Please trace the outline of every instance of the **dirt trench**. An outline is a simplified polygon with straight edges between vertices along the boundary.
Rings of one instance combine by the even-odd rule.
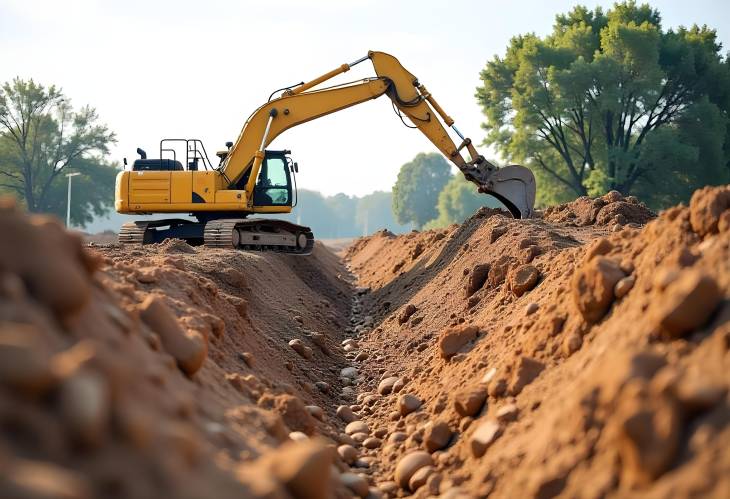
[[[689,207],[678,206],[656,216],[636,199],[614,193],[550,208],[535,220],[516,221],[495,210],[482,209],[460,226],[397,236],[384,231],[355,242],[338,257],[319,244],[310,258],[193,248],[179,241],[132,249],[112,245],[87,247],[52,220],[24,215],[6,203],[0,211],[0,300],[0,497],[628,497],[726,497],[730,487],[730,409],[728,398],[730,344],[730,187],[697,191]]]

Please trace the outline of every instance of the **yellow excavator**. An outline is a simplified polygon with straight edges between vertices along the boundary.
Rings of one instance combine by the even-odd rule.
[[[289,128],[384,95],[391,99],[395,112],[406,125],[405,117],[429,139],[481,192],[494,196],[506,206],[515,218],[527,218],[532,215],[535,197],[535,179],[530,169],[515,165],[498,168],[478,153],[470,139],[464,137],[427,89],[390,54],[370,51],[367,55],[349,64],[345,64],[313,80],[275,91],[266,103],[255,110],[246,122],[235,143],[226,143],[227,150],[217,152],[220,162],[215,168],[211,163],[202,142],[196,139],[163,139],[160,143],[160,159],[148,159],[144,150],[136,149],[140,156],[129,169],[125,158],[125,168],[116,178],[115,209],[122,214],[187,213],[195,219],[141,220],[123,224],[118,239],[123,244],[144,244],[157,243],[169,238],[183,239],[193,245],[250,250],[269,250],[308,255],[315,244],[311,229],[282,220],[248,217],[252,214],[290,213],[295,204],[296,186],[293,180],[299,169],[287,150],[266,150],[267,145]],[[321,84],[369,59],[378,76],[319,89]],[[443,124],[459,136],[461,143],[457,147]],[[465,149],[469,155],[468,161],[461,154]]]

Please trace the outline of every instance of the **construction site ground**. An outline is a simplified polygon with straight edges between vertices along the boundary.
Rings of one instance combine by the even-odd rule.
[[[337,254],[319,243],[310,257],[204,249],[176,240],[143,247],[87,243],[54,220],[25,214],[5,201],[0,212],[0,498],[165,498],[492,497],[497,498],[730,497],[730,186],[697,190],[690,204],[654,214],[636,199],[615,193],[549,208],[531,220],[513,220],[500,211],[483,208],[459,226],[395,236],[385,230],[355,241]]]

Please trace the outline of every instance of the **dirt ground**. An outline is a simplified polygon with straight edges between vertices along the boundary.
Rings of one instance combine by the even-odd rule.
[[[550,208],[534,220],[513,220],[496,210],[482,209],[460,226],[396,236],[385,231],[355,241],[339,257],[319,243],[311,257],[193,248],[178,240],[145,247],[87,244],[52,220],[21,213],[6,202],[0,208],[0,383],[0,498],[403,497],[730,497],[730,186],[697,191],[689,204],[654,214],[637,200],[613,194]]]

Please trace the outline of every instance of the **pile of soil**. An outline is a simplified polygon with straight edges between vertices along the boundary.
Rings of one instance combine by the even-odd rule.
[[[369,378],[359,386],[365,421],[373,428],[384,428],[387,438],[375,454],[380,465],[374,476],[381,489],[423,497],[441,494],[450,497],[625,497],[636,492],[653,497],[725,497],[730,489],[730,410],[727,393],[730,351],[730,187],[698,190],[689,207],[672,207],[650,222],[654,215],[633,199],[583,199],[545,211],[544,220],[514,220],[488,212],[478,213],[459,227],[397,236],[382,232],[356,242],[346,256],[351,269],[370,290],[363,306],[374,314],[376,327],[360,339],[360,349],[371,354],[361,368]]]
[[[730,486],[730,408],[730,186],[697,191],[688,207],[678,206],[656,216],[635,200],[610,194],[598,200],[583,199],[545,211],[543,218],[516,221],[496,210],[482,209],[460,226],[399,236],[384,231],[354,242],[340,258],[318,243],[311,257],[196,248],[175,240],[144,247],[86,245],[51,219],[23,214],[7,202],[0,203],[0,445],[0,497],[24,498],[239,497],[527,497],[726,496]]]

